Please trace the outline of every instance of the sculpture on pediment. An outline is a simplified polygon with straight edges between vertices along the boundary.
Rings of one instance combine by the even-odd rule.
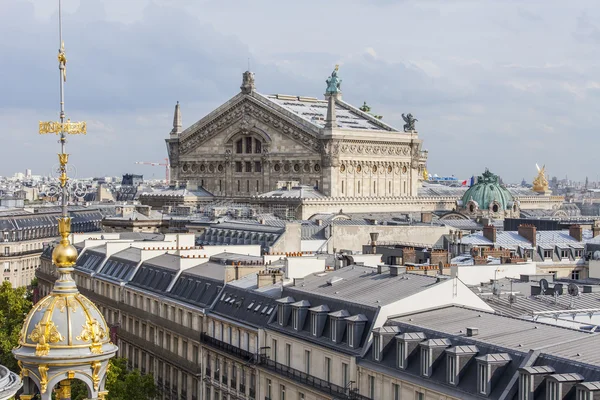
[[[548,192],[549,188],[549,184],[545,173],[545,165],[540,168],[536,163],[536,167],[538,171],[538,174],[534,179],[532,183],[533,189],[536,192],[540,193],[544,193]]]
[[[415,129],[415,122],[418,122],[418,119],[414,118],[412,114],[410,113],[409,113],[405,116],[403,112],[402,117],[406,124],[404,126],[404,132],[414,131]]]
[[[243,93],[248,94],[255,90],[255,82],[254,73],[250,72],[251,71],[247,71],[243,73],[243,80],[242,84],[240,88],[242,92]]]
[[[336,65],[335,68],[331,74],[331,75],[326,81],[327,85],[326,94],[337,94],[341,92],[341,84],[342,80],[339,78],[337,73],[339,69],[339,65]]]

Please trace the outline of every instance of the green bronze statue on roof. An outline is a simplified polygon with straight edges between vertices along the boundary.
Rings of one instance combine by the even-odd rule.
[[[337,72],[339,69],[339,65],[336,65],[335,68],[331,74],[331,75],[326,81],[327,85],[326,94],[336,94],[341,92],[341,84],[342,80],[338,77]]]

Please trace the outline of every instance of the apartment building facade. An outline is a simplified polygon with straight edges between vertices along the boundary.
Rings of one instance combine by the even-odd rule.
[[[274,271],[270,284],[262,284],[265,275],[248,268],[228,275],[227,268],[245,263],[255,267],[258,259],[253,246],[205,247],[192,247],[193,235],[166,235],[142,242],[107,236],[81,235],[73,240],[81,253],[74,274],[81,291],[99,306],[112,329],[113,340],[118,341],[119,355],[127,358],[131,367],[154,375],[163,399],[261,399],[276,400],[303,399],[484,399],[562,399],[571,394],[579,400],[594,392],[600,373],[600,351],[596,352],[596,334],[495,315],[490,307],[457,279],[408,273],[399,266],[385,271],[356,265],[302,275],[297,271],[283,271],[283,282]],[[54,278],[47,254],[37,275],[45,292]],[[577,354],[577,343],[584,343],[589,352]],[[263,272],[274,266],[258,265]]]

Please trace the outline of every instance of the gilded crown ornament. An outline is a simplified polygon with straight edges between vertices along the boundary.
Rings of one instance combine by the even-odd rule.
[[[58,64],[60,76],[60,121],[39,122],[39,134],[53,133],[59,135],[60,151],[58,155],[59,164],[57,181],[52,188],[61,201],[62,213],[58,220],[58,230],[61,238],[52,251],[52,262],[57,267],[58,276],[50,294],[35,304],[27,316],[19,335],[18,347],[13,350],[13,355],[17,358],[24,384],[22,398],[32,398],[37,386],[41,400],[61,399],[66,400],[71,398],[71,381],[76,378],[86,383],[91,399],[104,399],[107,394],[104,385],[109,359],[114,356],[118,348],[110,340],[108,333],[109,329],[103,316],[97,307],[79,292],[71,274],[77,261],[78,253],[71,241],[71,220],[67,208],[69,196],[79,191],[75,183],[70,183],[69,172],[69,156],[65,150],[67,135],[87,133],[86,122],[73,122],[65,118],[64,101],[64,84],[66,80],[66,56],[61,27],[61,0],[59,0],[59,41]]]

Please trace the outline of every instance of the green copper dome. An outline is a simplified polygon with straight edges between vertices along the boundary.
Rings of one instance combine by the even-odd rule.
[[[498,212],[504,210],[510,210],[514,204],[514,199],[511,193],[499,183],[499,177],[487,170],[482,175],[478,177],[477,183],[470,187],[464,194],[462,198],[461,205],[472,212],[471,208],[476,207],[483,210],[488,209],[494,212]]]

